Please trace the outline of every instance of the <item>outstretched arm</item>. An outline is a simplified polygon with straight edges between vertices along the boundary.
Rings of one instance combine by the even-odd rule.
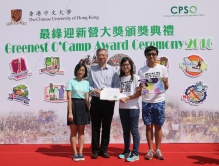
[[[120,100],[121,101],[119,102],[126,103],[126,101],[134,99],[139,97],[140,95],[141,97],[141,91],[140,87],[136,87],[136,91],[133,95],[121,98]]]

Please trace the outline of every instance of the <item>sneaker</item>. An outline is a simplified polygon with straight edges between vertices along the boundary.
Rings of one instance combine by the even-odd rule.
[[[79,161],[79,157],[78,154],[74,154],[72,158],[74,161]]]
[[[136,155],[132,153],[127,159],[126,157],[126,161],[131,162],[135,162],[133,161],[139,160],[139,155]]]
[[[79,154],[78,157],[80,161],[84,161],[85,159],[83,155],[84,154]]]
[[[129,157],[130,153],[130,151],[124,151],[123,153],[118,156],[118,158],[122,159],[127,158]]]
[[[154,155],[154,157],[158,159],[159,160],[164,160],[165,159],[160,150],[157,150]]]
[[[153,158],[153,154],[154,152],[152,150],[148,150],[148,151],[144,158],[146,160],[151,160]]]

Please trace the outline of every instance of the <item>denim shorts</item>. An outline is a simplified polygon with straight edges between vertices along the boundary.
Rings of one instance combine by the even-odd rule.
[[[145,125],[156,124],[154,125],[162,126],[164,124],[165,120],[165,101],[157,103],[150,103],[142,102],[142,118],[144,122]]]

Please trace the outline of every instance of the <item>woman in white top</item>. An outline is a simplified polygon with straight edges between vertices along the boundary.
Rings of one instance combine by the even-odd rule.
[[[139,116],[139,106],[138,99],[141,94],[138,81],[141,80],[139,76],[134,74],[133,71],[133,63],[131,59],[127,57],[125,57],[121,60],[120,67],[120,79],[121,83],[120,85],[121,91],[126,97],[121,98],[120,101],[119,108],[119,112],[123,130],[124,146],[124,152],[118,156],[120,157],[118,158],[126,158],[126,160],[132,162],[136,160],[139,160],[139,146],[140,140],[138,128]],[[133,137],[133,149],[131,153],[130,148],[130,131]]]

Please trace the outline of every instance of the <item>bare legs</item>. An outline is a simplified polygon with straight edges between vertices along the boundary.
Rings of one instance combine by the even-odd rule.
[[[161,142],[162,138],[162,131],[161,126],[155,125],[154,124],[155,128],[155,136],[156,150],[160,149]]]
[[[146,136],[148,144],[149,150],[152,150],[153,152],[153,124],[149,125],[147,125],[146,128]]]
[[[70,127],[71,132],[70,139],[71,145],[73,149],[74,153],[74,154],[78,154],[76,146],[76,136],[78,133],[78,138],[79,150],[79,154],[82,154],[83,150],[84,140],[84,129],[85,125],[77,125],[71,124]]]
[[[155,128],[155,138],[156,150],[160,149],[161,142],[162,138],[162,131],[161,126],[150,124],[152,125],[147,125],[146,128],[146,136],[149,148],[149,150],[152,150],[153,152],[153,125]]]
[[[82,154],[83,150],[84,142],[84,129],[85,125],[79,125],[78,128],[78,136],[79,150],[79,154]]]

